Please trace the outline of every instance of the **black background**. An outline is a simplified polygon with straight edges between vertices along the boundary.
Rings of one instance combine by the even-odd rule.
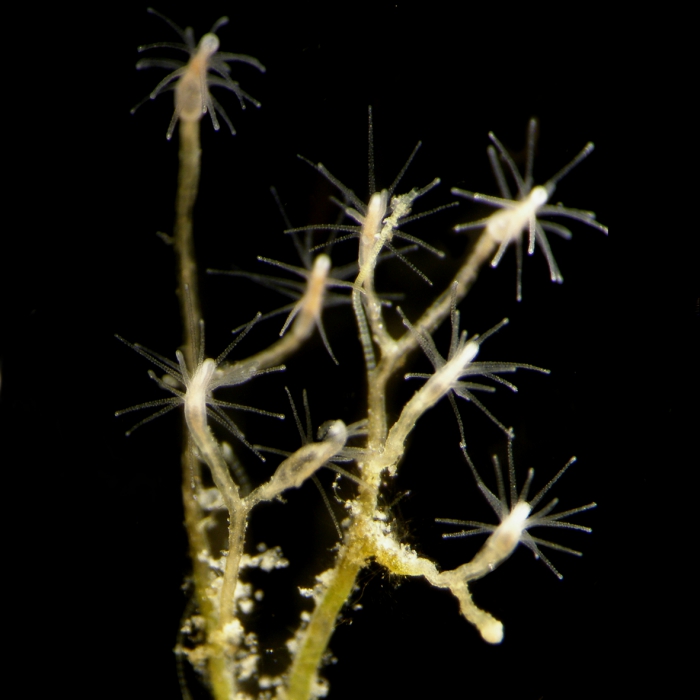
[[[608,54],[612,42],[606,15],[515,13],[393,3],[313,7],[206,3],[194,8],[171,3],[156,8],[200,36],[224,13],[232,20],[219,31],[222,49],[255,56],[268,67],[266,75],[234,63],[234,78],[263,105],[241,112],[233,95],[217,92],[239,134],[215,132],[204,118],[202,184],[194,217],[199,266],[267,272],[257,254],[298,263],[268,189],[276,185],[294,225],[332,222],[331,189],[296,153],[323,163],[364,200],[367,194],[367,105],[374,109],[377,186],[388,187],[418,139],[424,143],[403,181],[406,188],[425,185],[437,175],[444,183],[421,202],[423,209],[452,201],[450,186],[496,194],[486,154],[490,129],[516,154],[523,148],[528,118],[541,121],[534,179],[546,180],[591,140],[597,150],[562,182],[553,199],[594,212],[612,231],[611,237],[573,222],[573,241],[552,241],[565,284],[552,285],[541,252],[525,260],[523,302],[515,302],[515,259],[510,250],[496,271],[487,268],[461,306],[463,328],[481,333],[507,315],[512,323],[483,347],[482,358],[531,363],[553,370],[549,377],[519,371],[517,396],[502,388],[483,400],[502,422],[515,427],[518,474],[533,465],[540,486],[574,453],[579,460],[554,491],[565,510],[596,499],[600,507],[578,517],[594,534],[554,532],[552,539],[585,552],[581,559],[553,552],[561,583],[523,547],[503,567],[473,587],[475,601],[505,623],[505,642],[492,648],[459,616],[454,598],[420,580],[398,581],[372,565],[362,574],[352,601],[363,609],[344,613],[330,645],[338,663],[325,669],[333,698],[384,697],[565,698],[636,687],[683,659],[683,652],[658,655],[686,619],[683,576],[674,599],[654,592],[655,582],[684,562],[657,534],[676,519],[683,492],[662,499],[670,480],[684,490],[696,412],[698,327],[696,250],[659,244],[666,219],[652,207],[643,227],[628,222],[654,195],[644,188],[625,199],[629,179],[644,178],[637,154],[649,145],[619,138],[634,115],[621,84],[625,65]],[[40,112],[21,125],[33,130],[14,183],[23,185],[22,220],[4,278],[8,282],[1,405],[8,452],[20,475],[17,500],[29,542],[14,545],[37,574],[37,620],[51,616],[51,640],[62,660],[57,676],[81,697],[177,698],[179,690],[172,650],[186,597],[180,589],[188,569],[179,490],[180,423],[174,413],[124,438],[130,418],[114,419],[113,410],[160,397],[143,360],[112,337],[115,332],[172,358],[181,338],[172,253],[154,233],[172,230],[178,142],[164,139],[173,104],[169,93],[129,113],[163,76],[162,70],[134,71],[138,44],[177,39],[166,24],[129,4],[90,19],[76,18],[65,53],[71,68],[66,79],[47,57],[52,77]],[[434,517],[492,519],[460,457],[455,419],[446,402],[420,420],[389,498],[410,490],[394,509],[404,539],[441,566],[453,568],[474,554],[477,540],[442,541]],[[263,505],[251,520],[252,541],[281,546],[293,566],[255,579],[266,595],[253,620],[264,648],[278,649],[296,625],[301,604],[293,586],[309,585],[336,536],[319,495],[310,483],[282,504]],[[225,398],[289,414],[284,385],[297,397],[307,388],[315,423],[362,418],[363,383],[351,312],[343,307],[326,312],[326,329],[341,366],[335,368],[316,336],[283,374],[260,379]],[[231,329],[283,302],[272,293],[241,280],[201,277],[208,354],[215,355],[229,342]],[[470,240],[450,227],[483,214],[478,206],[463,200],[458,207],[406,228],[447,252],[446,273],[420,255],[412,258],[442,289]],[[492,452],[506,453],[504,436],[472,406],[461,404],[471,454],[488,482]],[[405,311],[414,319],[434,294],[402,264],[391,260],[378,275],[380,290],[406,292]],[[292,450],[299,444],[293,422],[236,415],[250,441]],[[233,357],[251,354],[275,339],[281,320],[256,327]],[[389,404],[393,416],[415,387],[396,381]],[[273,468],[240,451],[254,479],[263,480]],[[356,243],[336,248],[340,263],[351,259]],[[415,355],[409,369],[428,372],[427,359]],[[446,327],[435,336],[441,351],[450,343]],[[635,209],[629,220],[611,214],[613,197],[620,212]],[[624,662],[647,663],[644,674]],[[20,591],[24,576],[9,579]]]

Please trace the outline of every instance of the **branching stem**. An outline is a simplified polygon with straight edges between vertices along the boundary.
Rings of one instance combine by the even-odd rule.
[[[388,434],[385,399],[387,382],[402,365],[408,353],[418,346],[413,333],[406,332],[400,340],[380,344],[381,357],[375,367],[367,367],[368,406],[368,458],[360,466],[363,481],[371,487],[358,494],[351,523],[345,534],[344,544],[337,556],[332,577],[320,595],[307,627],[302,633],[289,676],[286,700],[309,700],[324,654],[330,641],[338,615],[352,592],[358,574],[370,559],[375,559],[395,574],[423,576],[434,585],[450,589],[459,600],[462,613],[472,622],[497,627],[500,623],[474,606],[465,581],[453,572],[439,573],[431,561],[407,555],[394,547],[394,539],[378,537],[376,516],[382,512],[377,498],[383,470],[396,466],[403,453],[404,441],[420,414],[435,403],[439,397],[431,385],[422,388],[422,397],[413,403],[422,404],[415,410],[411,401],[404,410],[406,414]],[[451,284],[414,325],[431,333],[450,314],[454,281],[458,302],[466,295],[477,276],[479,269],[493,256],[494,244],[485,235],[481,235]],[[372,273],[362,280],[365,289],[372,289]]]
[[[353,546],[344,546],[338,554],[333,576],[316,608],[300,642],[290,671],[287,692],[287,700],[309,700],[325,652],[334,629],[336,620],[343,606],[351,595],[358,574],[366,563],[366,554],[362,551],[363,545],[362,540],[356,540]]]
[[[177,193],[174,243],[178,267],[178,295],[184,327],[184,352],[188,368],[195,368],[197,353],[197,343],[194,334],[201,318],[197,269],[193,238],[193,209],[198,190],[201,162],[200,131],[200,121],[181,120],[179,132],[180,139],[178,189]]]
[[[206,415],[192,417],[186,411],[187,435],[183,449],[183,470],[182,490],[186,524],[194,568],[195,595],[205,622],[209,650],[208,657],[209,679],[215,700],[231,700],[236,694],[233,662],[233,650],[227,648],[226,625],[232,620],[234,596],[243,544],[247,514],[242,507],[239,495],[219,447],[206,424]],[[184,353],[187,365],[194,373],[198,360],[198,339],[195,337],[201,316],[198,288],[198,279],[193,237],[193,211],[198,189],[201,161],[200,120],[181,120],[180,125],[179,169],[174,242],[178,271],[178,293],[184,329]],[[194,439],[200,454],[207,463],[229,514],[228,552],[218,606],[213,601],[213,577],[206,562],[211,554],[206,534],[201,525],[205,517],[196,499],[192,481],[200,482],[200,463],[193,454],[190,439]]]
[[[482,233],[476,241],[468,256],[451,283],[413,325],[418,332],[424,332],[431,334],[447,317],[450,313],[453,294],[457,304],[466,296],[477,277],[482,266],[490,261],[496,247],[495,243]],[[396,343],[396,351],[390,356],[384,357],[378,367],[377,380],[386,383],[396,370],[399,364],[403,364],[408,353],[417,347],[418,343],[415,335],[407,331]],[[456,290],[453,289],[456,282]]]

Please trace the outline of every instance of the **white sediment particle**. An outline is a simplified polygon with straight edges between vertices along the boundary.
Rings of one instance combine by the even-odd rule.
[[[244,554],[241,559],[241,569],[246,568],[259,568],[264,571],[270,571],[274,569],[284,568],[289,565],[289,561],[283,557],[282,551],[279,546],[267,549],[265,544],[259,544],[257,548],[260,554],[252,556]]]
[[[224,626],[223,632],[225,640],[229,643],[238,646],[243,638],[244,630],[239,620],[235,618]]]
[[[311,698],[319,698],[326,697],[329,691],[329,682],[323,678],[317,677],[313,686],[311,689]]]
[[[316,576],[316,585],[312,588],[307,588],[299,587],[299,591],[303,597],[312,598],[316,604],[320,597],[328,586],[334,575],[334,569],[331,568],[321,573]]]
[[[207,552],[203,550],[197,556],[198,560],[203,563],[207,564],[211,569],[217,572],[222,573],[225,567],[225,556],[222,555],[219,559],[212,556]]]
[[[253,610],[254,604],[252,598],[252,584],[248,583],[244,583],[239,581],[235,593],[235,601],[242,613],[247,614]]]
[[[283,682],[283,676],[261,676],[258,684],[261,689],[267,689],[280,686]]]
[[[247,680],[255,674],[257,670],[257,664],[260,656],[256,653],[249,653],[238,662],[239,672],[239,679],[243,681]]]

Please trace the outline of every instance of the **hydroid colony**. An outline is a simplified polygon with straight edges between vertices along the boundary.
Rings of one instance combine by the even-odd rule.
[[[499,385],[515,392],[515,385],[501,375],[523,370],[547,372],[535,365],[492,358],[485,340],[493,333],[508,334],[507,320],[471,335],[460,329],[460,305],[483,267],[498,262],[511,242],[521,251],[521,237],[529,230],[529,254],[542,247],[554,281],[562,281],[543,230],[568,236],[569,230],[538,218],[547,214],[566,216],[607,232],[591,212],[548,205],[546,200],[570,165],[541,187],[532,187],[535,122],[530,122],[525,177],[521,176],[504,146],[493,137],[498,150],[489,152],[502,196],[499,200],[458,188],[454,194],[499,206],[493,216],[459,225],[459,231],[480,226],[483,233],[465,245],[460,266],[440,279],[422,271],[419,253],[441,258],[444,252],[403,228],[446,205],[421,213],[418,200],[439,185],[439,178],[412,189],[411,158],[388,189],[376,190],[371,176],[369,201],[365,201],[321,163],[311,165],[335,187],[336,218],[320,225],[285,228],[297,244],[303,268],[293,260],[275,263],[297,274],[296,280],[240,271],[234,273],[287,293],[292,300],[278,339],[259,350],[254,344],[260,317],[230,319],[230,327],[245,325],[246,343],[225,350],[215,359],[207,356],[199,292],[202,281],[196,264],[193,209],[200,177],[200,126],[207,115],[218,130],[217,112],[234,133],[233,122],[209,90],[220,86],[236,94],[242,106],[258,103],[241,88],[232,67],[239,61],[263,69],[253,57],[220,52],[216,31],[226,23],[221,20],[197,44],[192,31],[169,23],[182,40],[142,46],[188,52],[189,60],[150,58],[139,61],[139,68],[164,68],[171,71],[150,94],[154,98],[171,89],[175,92],[175,109],[166,136],[179,135],[180,163],[173,244],[179,264],[178,291],[184,329],[182,348],[149,350],[126,342],[165,374],[151,376],[168,395],[122,410],[155,409],[157,415],[183,405],[187,439],[182,459],[185,517],[193,563],[194,609],[185,619],[177,653],[199,671],[216,700],[277,697],[299,700],[323,695],[329,690],[321,671],[337,618],[354,595],[362,572],[375,562],[395,577],[419,577],[445,592],[425,591],[426,596],[453,594],[463,616],[489,644],[503,641],[503,622],[474,602],[468,582],[485,577],[507,559],[521,541],[541,555],[529,528],[551,526],[588,531],[588,526],[560,520],[593,507],[576,504],[557,515],[553,501],[531,514],[553,481],[528,502],[532,470],[518,495],[513,462],[509,461],[510,497],[506,500],[502,477],[498,477],[498,496],[488,489],[474,468],[465,447],[471,441],[470,424],[480,412],[511,442],[513,432],[489,407],[489,397]],[[285,566],[284,551],[260,546],[248,536],[253,511],[265,503],[282,501],[313,479],[323,466],[338,474],[330,500],[341,532],[329,567],[315,572],[316,584],[305,592],[315,605],[302,615],[280,654],[289,663],[277,674],[265,673],[257,634],[249,618],[259,596],[248,579],[253,569],[273,570]],[[497,514],[501,525],[443,518],[448,513],[434,512],[431,517],[472,528],[462,534],[490,534],[475,556],[452,568],[442,568],[400,533],[390,495],[416,424],[444,398],[452,403],[464,453],[476,481],[474,493],[465,495],[465,514],[479,489]],[[236,403],[235,388],[284,369],[284,364],[303,351],[318,330],[335,361],[322,321],[331,308],[345,314],[346,343],[354,343],[357,363],[363,367],[365,404],[358,421],[342,414],[319,416],[320,429],[311,432],[308,404],[301,448],[290,453],[253,443],[229,413],[242,409],[266,413],[266,433],[274,435],[277,412]],[[383,265],[400,263],[426,287],[417,303],[377,289],[377,274]],[[433,371],[407,375],[415,389],[401,409],[392,398],[407,361],[420,348],[429,357]],[[442,355],[432,335],[449,316],[453,325],[448,351]],[[341,246],[358,250],[354,263],[332,267]],[[248,462],[265,456],[265,477],[246,475],[260,470]],[[519,198],[511,198],[507,177],[514,177]],[[459,459],[460,441],[455,439],[450,460]],[[269,262],[275,254],[262,249],[259,254]],[[230,387],[232,401],[218,397]],[[575,554],[578,550],[554,543],[560,549]],[[591,152],[588,144],[575,163]],[[248,343],[256,352],[243,352]]]

